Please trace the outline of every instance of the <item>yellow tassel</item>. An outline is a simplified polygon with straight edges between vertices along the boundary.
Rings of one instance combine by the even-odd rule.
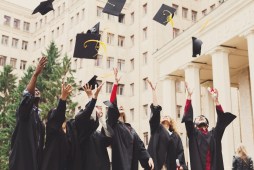
[[[96,42],[95,50],[96,49],[98,51],[100,46],[98,45],[101,45],[102,46],[105,53],[107,53],[106,48],[106,44],[104,42],[97,40],[88,40],[84,42],[84,48],[87,48],[87,43],[92,42]]]
[[[163,23],[169,23],[173,26],[171,27],[174,27],[174,23],[172,15],[170,11],[166,10],[164,10],[163,13],[163,15],[167,15],[165,13],[166,11],[169,15],[167,17],[166,21]]]

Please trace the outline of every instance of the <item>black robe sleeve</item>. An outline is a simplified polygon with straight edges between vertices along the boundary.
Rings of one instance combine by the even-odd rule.
[[[233,156],[232,166],[232,170],[237,170],[237,160],[235,156]]]
[[[160,125],[160,111],[162,110],[161,106],[157,105],[159,106],[154,106],[152,103],[150,107],[151,109],[151,117],[149,121],[151,133],[151,135],[154,134],[159,127]]]
[[[28,119],[31,112],[33,108],[34,100],[34,96],[28,92],[26,90],[23,95],[23,97],[20,104],[16,114],[17,114],[17,116],[20,120],[24,120],[24,121]]]
[[[191,100],[187,100],[186,102],[184,115],[182,119],[182,123],[185,123],[185,125],[187,133],[188,138],[190,138],[194,132],[195,130],[194,124],[193,121],[193,110],[191,102]]]
[[[181,166],[185,169],[187,169],[184,155],[184,151],[182,142],[180,136],[177,134],[175,134],[177,139],[176,148],[176,157],[179,161]]]

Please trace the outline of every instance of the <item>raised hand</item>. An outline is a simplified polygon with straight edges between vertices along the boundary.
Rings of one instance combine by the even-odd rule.
[[[208,87],[208,90],[211,96],[216,104],[217,105],[219,105],[218,96],[219,96],[218,91],[216,88],[212,88]]]
[[[104,82],[100,84],[95,90],[93,98],[96,99],[97,99],[98,95],[101,90],[103,85],[104,85]]]
[[[151,169],[152,170],[154,169],[154,163],[152,159],[153,158],[149,158],[148,162],[149,166]]]
[[[84,91],[85,91],[88,97],[89,98],[93,97],[92,89],[92,85],[89,86],[89,84],[86,84],[82,87],[84,87]]]
[[[150,86],[153,91],[155,91],[157,86],[157,82],[154,86],[148,78],[146,80],[147,82]]]
[[[119,80],[120,82],[121,76],[119,79],[118,74],[118,69],[117,68],[113,68],[115,79],[115,84],[118,84]]]
[[[46,57],[42,57],[39,62],[34,73],[35,76],[38,76],[42,71],[47,63],[47,58]]]
[[[190,99],[191,99],[192,93],[193,95],[193,89],[192,92],[188,86],[188,84],[189,83],[185,82],[185,87],[187,94],[187,98]]]
[[[72,91],[72,86],[70,84],[66,85],[63,83],[62,86],[61,93],[61,97],[60,97],[62,100],[66,100],[69,95]]]

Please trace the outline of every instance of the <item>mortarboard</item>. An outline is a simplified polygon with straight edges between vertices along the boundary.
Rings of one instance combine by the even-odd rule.
[[[87,33],[98,34],[99,34],[100,26],[100,22],[98,22],[95,26],[88,30]]]
[[[192,41],[193,51],[192,57],[196,57],[198,53],[200,56],[201,51],[201,47],[203,43],[203,42],[195,37],[192,37]]]
[[[154,20],[165,26],[166,26],[168,22],[171,22],[172,26],[173,24],[172,18],[174,17],[174,12],[175,14],[176,9],[171,7],[164,4],[163,3],[159,10],[156,14],[153,19]]]
[[[98,83],[96,79],[97,77],[95,74],[88,82],[87,84],[90,86],[92,85],[92,90],[96,88],[95,87],[96,85],[98,88]],[[79,88],[77,89],[80,90],[84,91],[83,87],[81,87]]]
[[[49,11],[54,10],[53,5],[54,4],[52,4],[54,0],[46,0],[48,1],[44,1],[39,4],[34,10],[32,14],[34,14],[38,12],[42,14],[43,15],[47,14]]]
[[[115,16],[119,16],[123,8],[125,3],[126,3],[126,0],[108,0],[102,12],[110,14]]]

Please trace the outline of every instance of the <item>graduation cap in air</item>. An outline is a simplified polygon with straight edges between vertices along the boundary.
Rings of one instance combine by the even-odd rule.
[[[100,47],[100,43],[97,41],[100,41],[100,37],[99,30],[100,23],[97,23],[94,27],[88,30],[86,34],[83,33],[79,34],[76,35],[76,40],[73,57],[80,58],[93,59],[97,59],[97,57],[98,51]]]
[[[203,42],[195,37],[192,37],[193,52],[192,57],[196,57],[198,53],[200,56],[201,51],[201,47],[203,43]]]
[[[96,81],[97,76],[95,74],[88,82],[87,84],[90,86],[92,86],[92,90],[95,89],[96,85],[98,87],[99,86],[97,80]],[[85,86],[78,88],[78,90],[84,91],[84,88],[83,87]]]
[[[156,14],[153,19],[154,20],[165,26],[166,26],[168,22],[172,22],[171,23],[173,26],[173,22],[172,20],[174,16],[174,14],[176,10],[176,9],[171,7],[164,4],[163,3],[159,10]]]
[[[125,3],[126,3],[126,0],[108,0],[102,12],[110,14],[115,16],[119,16],[123,8]]]
[[[54,0],[46,0],[48,1],[44,1],[39,4],[34,10],[32,14],[34,14],[38,12],[42,14],[40,15],[44,15],[48,13],[49,11],[54,10],[53,5],[54,4],[52,4]]]

